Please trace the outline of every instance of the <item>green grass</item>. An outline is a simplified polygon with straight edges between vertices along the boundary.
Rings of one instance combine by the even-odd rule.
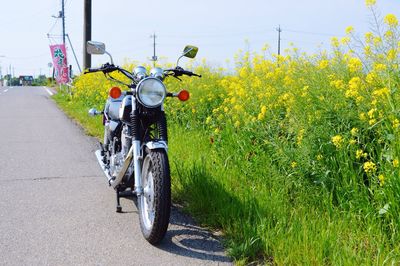
[[[176,200],[184,202],[187,210],[203,224],[215,228],[223,228],[226,238],[225,244],[229,254],[238,262],[245,263],[249,260],[257,260],[266,264],[291,265],[330,265],[353,265],[358,264],[367,265],[389,263],[400,260],[398,245],[391,245],[387,236],[382,233],[379,219],[367,219],[362,213],[358,214],[352,211],[336,208],[332,202],[331,194],[321,190],[312,183],[290,176],[283,179],[278,170],[261,168],[261,161],[269,159],[265,157],[259,158],[260,162],[256,163],[252,162],[252,167],[244,163],[234,166],[225,161],[220,161],[213,153],[210,142],[204,135],[198,132],[172,126],[171,130],[170,153],[173,171],[174,196]],[[255,165],[260,169],[252,169]],[[246,170],[251,169],[251,174]]]
[[[170,78],[164,81],[170,92],[185,88],[191,92],[191,99],[183,104],[175,99],[167,99],[165,107],[169,125],[169,152],[172,175],[173,200],[181,204],[201,225],[224,233],[224,243],[229,255],[241,266],[252,262],[275,265],[400,265],[400,89],[399,71],[400,67],[400,30],[396,22],[380,26],[363,41],[356,39],[354,43],[333,41],[332,52],[324,51],[317,55],[302,54],[295,48],[276,58],[268,59],[264,50],[261,54],[241,53],[236,58],[236,72],[230,75],[204,64],[196,67],[195,72],[202,74],[203,78],[183,78],[182,83]],[[99,74],[78,76],[74,82],[73,97],[61,93],[54,98],[64,110],[87,130],[88,134],[102,138],[101,117],[91,118],[86,113],[91,106],[99,108],[107,97],[109,88],[116,85]],[[115,78],[123,78],[117,72]]]
[[[251,261],[257,261],[262,264],[281,265],[380,265],[400,262],[398,243],[391,242],[390,238],[382,229],[382,220],[368,206],[338,207],[330,193],[307,179],[302,179],[293,174],[283,177],[279,168],[271,167],[269,154],[261,154],[250,160],[238,160],[234,157],[238,146],[225,147],[224,153],[233,155],[222,157],[209,135],[198,129],[192,129],[172,121],[169,126],[169,151],[172,176],[173,200],[183,205],[185,210],[195,217],[199,223],[213,230],[222,230],[225,238],[224,243],[229,255],[239,264],[245,264]],[[70,101],[69,96],[59,94],[53,97],[63,110],[82,125],[90,135],[101,138],[103,131],[100,117],[92,118],[87,115],[88,106],[79,101]],[[368,204],[368,200],[360,200],[359,204]],[[365,212],[368,208],[372,213]]]
[[[53,98],[61,109],[71,118],[79,124],[85,131],[87,135],[96,137],[100,140],[102,140],[104,131],[103,133],[102,117],[100,116],[92,117],[88,115],[88,112],[91,107],[88,106],[82,102],[78,101],[71,101],[71,97],[67,94],[60,93],[53,95]]]

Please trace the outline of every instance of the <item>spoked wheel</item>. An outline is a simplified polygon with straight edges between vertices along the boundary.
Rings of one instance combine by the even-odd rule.
[[[167,230],[169,222],[171,202],[171,188],[168,158],[165,150],[160,149],[147,152],[143,161],[142,174],[143,195],[138,197],[139,213],[141,230],[143,235],[147,241],[154,245],[160,242],[163,238]]]

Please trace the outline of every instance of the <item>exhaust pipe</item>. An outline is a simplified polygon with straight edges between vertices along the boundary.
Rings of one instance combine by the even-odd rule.
[[[133,155],[133,146],[132,146],[129,151],[127,156],[124,161],[124,163],[121,170],[118,174],[116,178],[110,182],[110,185],[114,188],[121,182],[131,162]]]
[[[117,177],[113,178],[109,173],[103,161],[103,158],[101,154],[101,150],[97,150],[95,153],[97,160],[103,171],[108,180],[109,185],[113,187],[114,188],[118,185],[119,185],[123,178],[131,162],[133,155],[133,148],[131,147],[126,158],[125,158],[123,166],[121,170],[118,174]]]
[[[103,171],[103,172],[107,178],[110,185],[111,185],[111,182],[112,178],[109,174],[107,170],[106,166],[103,161],[103,156],[101,154],[101,150],[97,150],[96,152],[95,150],[95,154],[98,162],[100,166]]]

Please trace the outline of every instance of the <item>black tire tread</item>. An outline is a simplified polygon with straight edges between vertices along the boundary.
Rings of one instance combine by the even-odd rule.
[[[148,152],[146,156],[151,156],[152,168],[153,175],[154,179],[154,187],[155,191],[154,194],[155,216],[153,226],[150,231],[145,228],[142,221],[142,217],[140,214],[140,223],[142,232],[146,240],[153,245],[158,244],[164,237],[168,227],[169,223],[171,203],[171,188],[170,171],[169,166],[168,157],[165,150],[153,150]]]

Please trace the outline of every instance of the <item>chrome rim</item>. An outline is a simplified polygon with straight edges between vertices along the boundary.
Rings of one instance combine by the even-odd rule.
[[[154,205],[154,179],[153,174],[151,170],[151,163],[150,156],[146,156],[143,166],[142,179],[143,190],[143,194],[141,198],[141,213],[143,222],[147,230],[150,230],[153,225],[154,221],[155,214]]]

